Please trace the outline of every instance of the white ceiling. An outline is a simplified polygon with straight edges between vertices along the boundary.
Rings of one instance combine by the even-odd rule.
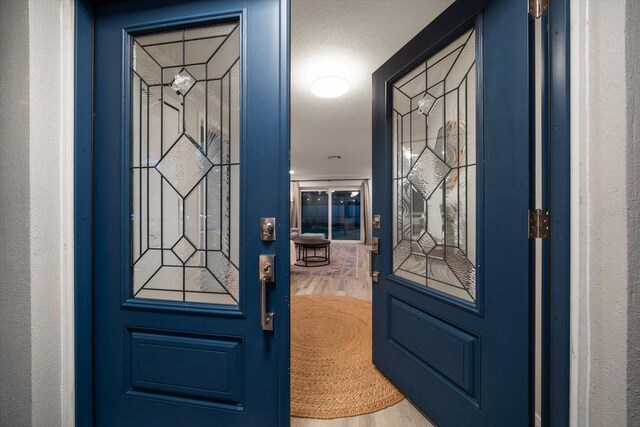
[[[371,176],[371,74],[448,6],[453,0],[291,0],[291,167],[295,172],[292,179],[360,178]],[[317,78],[326,75],[339,75],[350,81],[350,91],[342,97],[330,99],[316,97],[309,90],[310,84]],[[329,155],[341,155],[341,160],[328,160]]]

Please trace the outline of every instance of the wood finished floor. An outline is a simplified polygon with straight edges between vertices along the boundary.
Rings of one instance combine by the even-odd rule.
[[[369,275],[369,258],[368,245],[358,245],[358,261],[356,278],[350,277],[337,278],[317,275],[291,274],[291,296],[302,295],[320,294],[346,296],[357,298],[368,301],[372,299],[371,281]],[[299,418],[291,417],[291,427],[426,427],[435,427],[407,400],[405,399],[398,404],[377,412],[360,416],[327,420]]]

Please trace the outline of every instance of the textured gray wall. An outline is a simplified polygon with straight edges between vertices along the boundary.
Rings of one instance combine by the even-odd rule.
[[[626,49],[627,123],[627,194],[628,256],[631,261],[628,266],[628,338],[627,357],[628,361],[627,372],[627,390],[628,426],[640,426],[640,266],[638,262],[640,258],[640,1],[626,1],[626,25],[625,29]]]
[[[50,0],[0,0],[0,91],[3,95],[0,109],[0,426],[60,426],[61,414],[61,281],[61,195],[60,180],[61,120],[61,63],[60,24],[61,2]]]
[[[588,164],[587,193],[587,272],[589,293],[590,350],[589,407],[589,425],[594,427],[607,426],[625,426],[627,422],[627,327],[628,265],[637,264],[639,260],[629,260],[627,250],[628,233],[627,224],[627,184],[626,180],[627,122],[627,90],[625,78],[625,1],[590,0],[588,5],[587,76],[588,103],[587,110],[588,139],[586,143]]]
[[[30,253],[29,224],[30,213],[29,172],[29,93],[28,6],[26,1],[0,0],[0,91],[2,98],[0,107],[0,227],[0,306],[0,426],[27,426],[31,424],[31,342]]]
[[[61,43],[60,24],[61,2],[50,0],[28,0],[29,16],[29,97],[30,195],[30,248],[31,318],[32,426],[55,426],[60,424],[61,416],[61,277],[61,224],[60,219],[62,190],[60,185],[61,117]]]

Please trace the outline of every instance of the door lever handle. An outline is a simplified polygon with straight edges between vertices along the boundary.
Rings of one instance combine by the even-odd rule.
[[[267,287],[269,283],[275,283],[275,255],[260,255],[259,260],[260,290],[261,311],[260,316],[261,322],[261,326],[264,331],[273,331],[274,327],[274,312],[267,312]]]
[[[379,273],[376,271],[374,271],[374,262],[375,256],[379,255],[379,249],[380,239],[377,237],[372,237],[372,240],[370,252],[370,274],[372,278],[373,283],[379,283]]]
[[[261,326],[263,330],[268,331],[273,331],[274,312],[267,312],[266,303],[266,288],[268,284],[266,276],[260,280],[261,294]]]
[[[372,255],[378,255],[379,253],[379,240],[381,240],[377,237],[372,237],[372,241],[370,249]]]

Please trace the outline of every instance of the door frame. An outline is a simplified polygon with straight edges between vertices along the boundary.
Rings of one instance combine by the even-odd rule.
[[[570,214],[570,49],[569,0],[549,1],[548,20],[549,29],[548,56],[548,144],[549,148],[548,169],[549,188],[548,197],[551,215],[551,235],[548,246],[548,278],[545,285],[548,290],[548,310],[543,319],[543,356],[548,360],[543,372],[544,384],[542,406],[543,423],[552,426],[568,425],[569,419],[570,348]],[[74,310],[75,415],[76,425],[93,425],[93,253],[92,161],[93,157],[92,115],[93,103],[92,93],[93,79],[93,2],[89,0],[75,0],[74,87]],[[289,141],[289,127],[287,121],[289,114],[289,73],[282,76],[284,82],[281,97],[281,135]],[[282,383],[279,392],[282,410],[288,412],[289,396],[289,385]],[[457,14],[461,9],[480,8],[482,3],[459,0],[454,4]],[[282,0],[280,22],[289,22],[289,0]],[[281,51],[286,51],[289,37],[287,24],[281,38]],[[429,35],[423,31],[408,43],[416,44]],[[281,219],[288,222],[288,209],[283,209]],[[281,65],[288,65],[288,55],[281,55]],[[288,346],[280,357],[289,359]],[[288,159],[288,145],[282,157]],[[288,208],[288,192],[283,198]],[[283,365],[281,376],[288,375]]]
[[[73,115],[74,151],[74,220],[74,373],[75,379],[74,404],[75,426],[91,426],[95,424],[94,375],[94,308],[93,211],[93,104],[94,6],[105,0],[75,0],[74,35],[74,110]],[[279,216],[280,229],[289,230],[289,161],[290,129],[289,125],[290,109],[289,33],[290,29],[290,0],[279,0],[280,38],[280,79],[282,89],[280,95],[280,121],[278,125],[282,143],[279,148],[279,163],[277,170],[282,172],[281,196]],[[277,391],[280,417],[288,426],[290,393],[289,376],[289,323],[281,326],[287,345],[280,346],[278,359],[287,363],[279,363],[279,375],[282,380]],[[271,302],[276,312],[289,311],[289,298],[285,300]],[[278,274],[288,280],[288,270]]]
[[[543,130],[542,141],[544,151],[542,186],[545,190],[543,204],[551,213],[551,236],[542,245],[543,270],[542,279],[541,360],[542,364],[541,419],[543,426],[565,426],[569,424],[570,369],[570,239],[571,223],[570,194],[571,190],[570,127],[570,13],[569,8],[570,0],[552,0],[542,18],[548,29],[543,38],[542,52],[547,72],[543,79],[543,87],[546,93],[542,113]],[[491,0],[457,0],[380,67],[374,75],[374,85],[383,84],[397,74],[410,70],[439,48],[440,44],[434,45],[433,40],[441,40],[469,22]],[[384,134],[387,119],[385,111],[387,100],[383,98],[376,98],[374,90],[373,107],[374,127],[379,127],[379,133]],[[532,392],[534,387],[535,360],[531,359],[530,374]],[[384,213],[384,204],[374,201],[373,213]],[[531,392],[530,413],[535,413],[535,393]],[[417,59],[409,52],[423,51]],[[530,301],[532,314],[535,308],[535,297]],[[524,0],[518,0],[525,9],[529,3]],[[534,337],[532,329],[530,336],[533,343]],[[387,241],[390,236],[381,236]]]
[[[542,425],[559,426],[569,425],[570,391],[570,366],[571,266],[571,158],[570,107],[571,103],[570,84],[570,0],[554,0],[549,2],[548,19],[547,65],[548,73],[547,110],[548,129],[547,134],[548,160],[547,181],[549,210],[551,214],[551,234],[547,244],[548,278],[546,285],[548,292],[547,304],[548,312],[542,319],[543,386],[542,405]]]

